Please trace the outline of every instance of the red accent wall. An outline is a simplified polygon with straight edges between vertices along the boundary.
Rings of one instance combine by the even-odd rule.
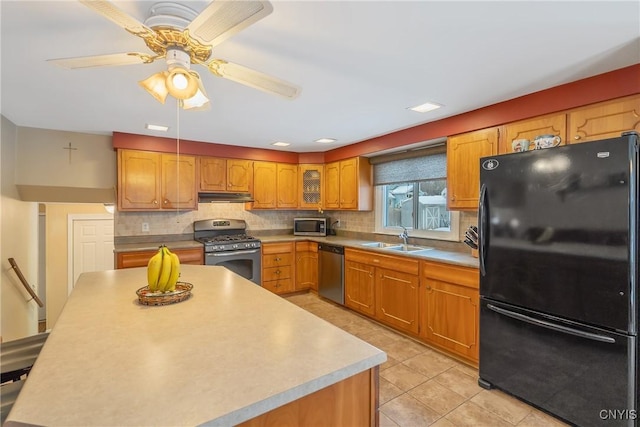
[[[458,115],[392,133],[333,150],[325,153],[325,162],[368,154],[387,149],[499,125],[532,117],[569,109],[607,100],[640,93],[640,63],[632,66],[555,87]]]
[[[238,158],[287,163],[321,163],[374,153],[379,151],[498,125],[621,97],[640,93],[640,63],[624,68],[537,92],[461,114],[392,133],[322,153],[298,153],[183,140],[179,141],[181,153],[217,157]],[[113,145],[115,149],[123,148],[167,152],[175,152],[176,139],[114,132],[113,137]]]
[[[264,161],[271,161],[285,163],[298,163],[299,153],[244,147],[213,143],[209,143],[185,140],[180,140],[180,153],[185,154],[230,158],[248,159]],[[113,145],[114,149],[133,149],[151,151],[176,153],[176,138],[157,137],[119,132],[113,132]]]

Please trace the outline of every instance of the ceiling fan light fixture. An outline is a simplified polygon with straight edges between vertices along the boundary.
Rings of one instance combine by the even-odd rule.
[[[165,71],[154,74],[148,78],[138,82],[142,87],[161,103],[164,104],[169,93],[166,83],[167,78],[169,74],[168,71]]]
[[[166,85],[169,94],[178,99],[183,100],[191,98],[198,92],[199,87],[198,83],[199,79],[193,75],[194,74],[187,69],[179,66],[174,66],[168,71],[168,75],[166,78]]]
[[[205,91],[204,86],[200,77],[197,72],[191,72],[191,77],[196,81],[198,86],[196,94],[188,99],[180,100],[180,105],[183,109],[188,110],[194,110],[198,111],[203,110],[208,110],[210,107],[210,101]]]

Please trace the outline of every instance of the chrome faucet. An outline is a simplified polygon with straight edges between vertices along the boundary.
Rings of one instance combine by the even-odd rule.
[[[402,226],[401,226],[403,230],[401,234],[399,236],[403,241],[404,246],[408,245],[407,244],[408,235],[408,231],[406,227]]]

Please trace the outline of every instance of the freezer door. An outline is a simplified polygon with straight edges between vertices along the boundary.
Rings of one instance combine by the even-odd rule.
[[[481,159],[480,239],[481,295],[497,300],[582,322],[635,334],[635,313],[632,309],[632,277],[637,274],[632,271],[632,264],[637,262],[637,254],[629,249],[633,238],[633,210],[637,208],[637,187],[632,183],[631,172],[637,162],[635,137],[627,137]]]
[[[533,312],[482,298],[481,303],[480,326],[481,330],[479,372],[481,385],[496,387],[557,416],[573,424],[585,427],[594,426],[622,426],[633,425],[637,417],[637,372],[634,337],[583,326],[570,322],[565,322]]]

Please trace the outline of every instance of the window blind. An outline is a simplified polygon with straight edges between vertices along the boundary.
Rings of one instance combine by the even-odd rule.
[[[434,179],[439,179],[446,178],[446,152],[431,154],[418,157],[413,157],[390,161],[374,164],[373,168],[374,180],[374,185],[382,185],[409,182],[413,182]]]

